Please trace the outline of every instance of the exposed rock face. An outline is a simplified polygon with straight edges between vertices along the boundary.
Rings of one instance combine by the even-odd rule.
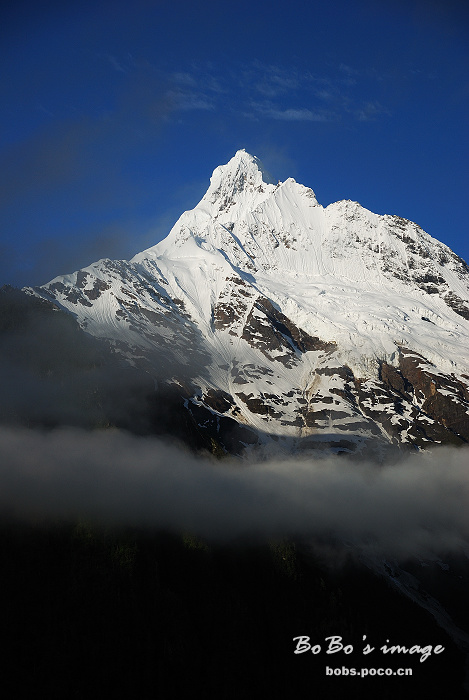
[[[469,418],[468,385],[440,372],[423,357],[405,348],[400,348],[398,369],[384,362],[380,366],[380,384],[358,383],[360,402],[363,408],[380,423],[395,439],[399,439],[401,431],[406,431],[409,441],[421,447],[430,442],[461,444],[469,441]]]
[[[220,451],[239,451],[257,443],[281,450],[361,452],[371,444],[424,447],[437,443],[463,444],[469,442],[469,269],[464,261],[414,223],[396,216],[378,216],[351,201],[339,201],[324,208],[319,205],[312,190],[290,179],[276,185],[254,157],[240,150],[228,164],[215,169],[208,191],[196,208],[182,215],[165,240],[128,261],[103,261],[29,291],[72,313],[86,332],[106,340],[131,364],[145,370],[159,386],[172,387],[187,414],[188,423],[206,446],[213,438]]]

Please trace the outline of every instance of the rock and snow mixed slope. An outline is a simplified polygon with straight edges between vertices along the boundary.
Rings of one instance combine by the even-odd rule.
[[[74,313],[83,328],[97,337],[109,339],[128,361],[147,369],[157,381],[177,386],[199,429],[210,431],[222,448],[235,451],[242,445],[275,442],[277,448],[349,451],[360,451],[372,438],[382,443],[407,443],[423,446],[436,442],[460,444],[469,440],[469,268],[460,258],[413,223],[396,216],[380,216],[351,201],[339,201],[323,209],[312,190],[290,179],[274,184],[256,158],[241,150],[226,165],[215,168],[207,193],[193,210],[183,213],[165,240],[126,261],[102,260],[31,291]]]

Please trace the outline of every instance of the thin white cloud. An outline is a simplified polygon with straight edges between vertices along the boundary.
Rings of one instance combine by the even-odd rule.
[[[116,57],[112,55],[108,55],[107,58],[112,67],[118,72],[120,72],[124,74],[128,74],[129,73],[129,69],[123,65],[123,62],[119,61]]]
[[[359,121],[369,121],[374,119],[378,116],[382,114],[389,114],[389,112],[377,102],[367,102],[362,106],[354,111],[356,116]]]
[[[177,83],[181,85],[193,87],[197,85],[197,82],[194,77],[190,73],[186,72],[177,72],[172,74],[171,78]]]
[[[303,80],[295,70],[284,69],[277,66],[269,66],[267,67],[259,66],[259,69],[255,86],[258,92],[267,97],[273,98],[288,93],[294,92],[302,87]]]
[[[385,113],[386,109],[373,98],[373,84],[380,78],[372,69],[360,70],[343,63],[334,67],[329,67],[327,74],[319,74],[284,65],[267,64],[257,61],[247,64],[240,63],[221,67],[209,62],[181,66],[178,70],[166,73],[157,66],[145,61],[135,62],[130,56],[124,59],[106,56],[114,69],[123,72],[135,72],[141,81],[156,82],[166,86],[165,94],[169,112],[190,111],[228,113],[249,119],[260,118],[283,122],[336,122],[346,120],[370,121]]]
[[[343,63],[342,62],[339,66],[339,70],[343,73],[349,76],[357,76],[359,75],[359,71],[353,67]]]
[[[322,111],[316,111],[306,108],[292,108],[282,109],[271,104],[267,103],[262,103],[254,102],[250,104],[254,111],[263,116],[271,119],[283,121],[324,122],[335,120],[333,113]]]
[[[175,103],[175,108],[184,111],[196,110],[209,111],[215,109],[214,103],[202,94],[192,93],[180,93],[176,96]]]

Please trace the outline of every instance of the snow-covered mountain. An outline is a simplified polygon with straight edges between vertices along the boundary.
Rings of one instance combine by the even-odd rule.
[[[275,184],[256,158],[241,150],[225,165],[215,168],[206,194],[194,209],[183,213],[165,240],[126,261],[101,260],[72,274],[59,277],[44,286],[27,290],[74,314],[82,327],[95,337],[108,339],[129,362],[144,368],[161,384],[176,386],[198,429],[209,432],[220,448],[234,452],[247,445],[270,444],[277,450],[305,449],[318,451],[359,452],[369,444],[413,444],[421,447],[436,442],[459,444],[469,441],[469,270],[464,261],[413,223],[396,216],[374,214],[353,201],[340,201],[323,208],[312,190],[290,179]]]

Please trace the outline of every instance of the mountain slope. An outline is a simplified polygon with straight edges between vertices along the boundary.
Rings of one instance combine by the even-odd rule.
[[[225,451],[239,451],[251,444],[275,445],[275,451],[296,449],[359,452],[372,444],[413,444],[421,447],[436,442],[459,444],[469,441],[469,268],[460,258],[413,223],[395,216],[379,216],[348,200],[321,207],[312,190],[290,179],[275,185],[256,158],[241,150],[226,164],[215,169],[206,194],[194,209],[183,214],[164,240],[127,261],[101,260],[73,274],[56,278],[44,286],[28,290],[74,314],[82,327],[96,337],[108,339],[129,362],[147,370],[157,382],[180,387],[181,397],[201,431],[208,431]]]

